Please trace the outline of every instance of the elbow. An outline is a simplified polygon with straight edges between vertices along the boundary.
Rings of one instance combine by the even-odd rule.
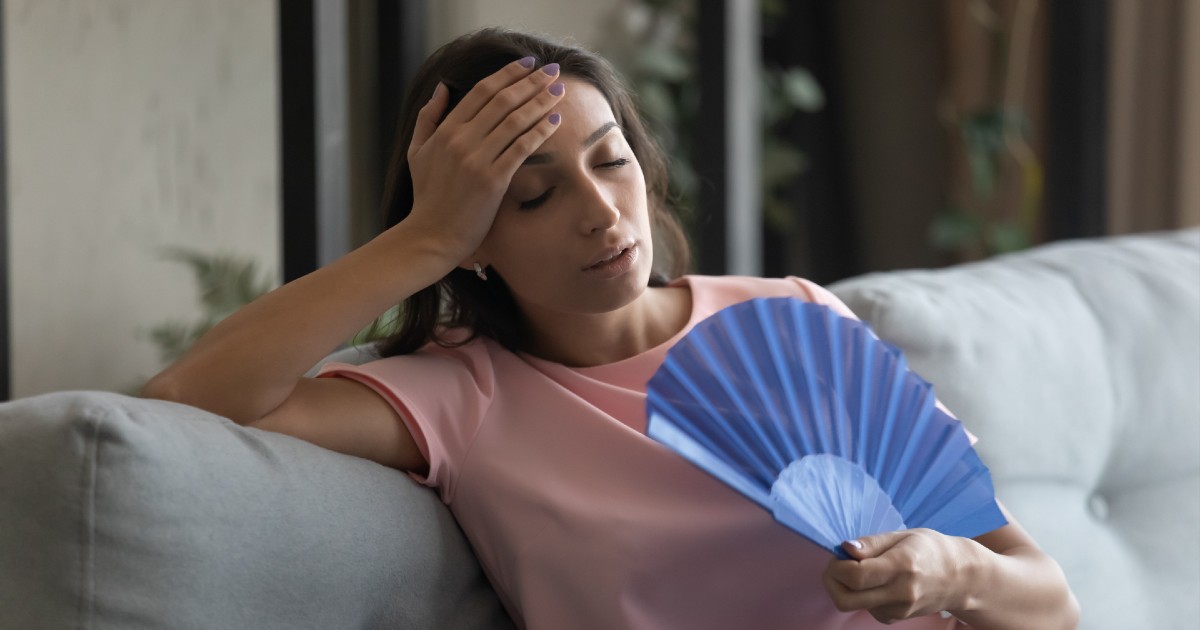
[[[1078,628],[1081,620],[1081,609],[1078,601],[1072,590],[1068,586],[1066,590],[1067,601],[1064,613],[1065,614],[1063,627],[1072,630]]]
[[[237,398],[226,395],[215,395],[222,390],[220,386],[209,381],[190,382],[187,378],[180,379],[168,369],[147,381],[138,392],[138,397],[145,399],[154,399],[191,406],[226,418],[242,426],[247,426],[263,417],[267,410],[273,409],[278,403],[271,404],[266,397],[247,395]]]
[[[160,373],[145,383],[138,392],[138,397],[146,399],[154,399],[175,402],[182,402],[182,396],[178,386],[173,380]]]

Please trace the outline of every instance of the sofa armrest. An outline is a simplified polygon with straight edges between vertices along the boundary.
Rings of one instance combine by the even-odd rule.
[[[323,449],[294,438],[250,428],[188,406],[97,392],[61,392],[0,404],[0,627],[160,628],[165,627],[262,628],[404,627],[419,628],[507,628],[512,626],[456,524],[436,495],[397,471]]]

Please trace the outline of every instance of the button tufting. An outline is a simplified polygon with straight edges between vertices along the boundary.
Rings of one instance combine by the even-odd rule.
[[[1088,500],[1088,509],[1094,518],[1099,521],[1106,521],[1109,515],[1109,502],[1102,494],[1093,494]]]

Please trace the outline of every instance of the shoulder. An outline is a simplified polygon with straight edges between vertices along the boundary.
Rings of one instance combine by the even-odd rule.
[[[497,355],[508,352],[488,338],[476,338],[459,345],[446,347],[431,342],[414,353],[380,358],[357,365],[334,362],[322,367],[317,376],[331,376],[335,375],[373,381],[385,386],[401,384],[407,389],[441,390],[468,387],[490,394],[496,370],[494,365]]]
[[[747,276],[727,275],[729,276],[686,276],[676,282],[685,282],[692,288],[693,294],[718,307],[725,306],[760,297],[793,297],[828,306],[843,316],[854,317],[853,313],[829,290],[814,282],[797,276],[789,276],[781,278],[766,278]]]

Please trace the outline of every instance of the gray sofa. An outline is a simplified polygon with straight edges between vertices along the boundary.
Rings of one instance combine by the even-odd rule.
[[[455,523],[435,496],[394,470],[327,451],[292,438],[248,428],[187,406],[96,392],[62,392],[0,404],[0,628],[138,629],[143,628],[511,628]],[[883,337],[898,345],[975,435],[1003,500],[1064,568],[1083,606],[1083,628],[1194,627],[1200,616],[1200,229],[1059,244],[946,270],[870,274],[831,287]]]

